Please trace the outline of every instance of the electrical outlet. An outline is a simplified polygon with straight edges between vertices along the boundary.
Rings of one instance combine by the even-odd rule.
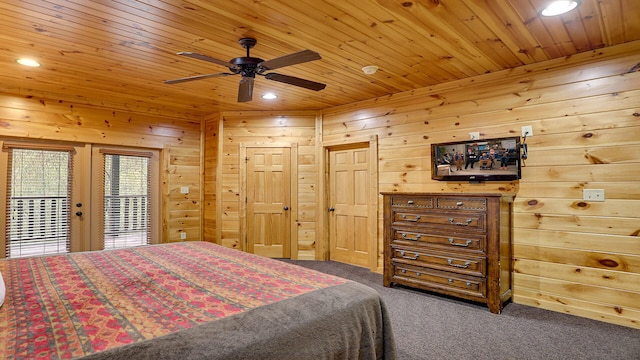
[[[182,186],[184,187],[180,187],[180,190],[181,194],[188,194],[189,192],[189,187],[187,186]]]
[[[583,200],[588,201],[596,201],[598,202],[605,201],[605,193],[604,189],[583,189]]]
[[[181,240],[185,240],[187,237],[187,236],[186,232],[181,232],[180,235]]]
[[[533,133],[532,126],[522,126],[521,129],[522,133],[522,137],[529,137],[533,136]]]
[[[480,132],[471,132],[469,133],[470,139],[471,140],[479,140],[480,138]]]

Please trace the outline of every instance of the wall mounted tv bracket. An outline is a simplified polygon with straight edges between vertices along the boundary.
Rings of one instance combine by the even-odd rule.
[[[529,133],[525,133],[523,139],[521,146],[522,146],[521,159],[522,157],[522,165],[525,166],[525,160],[527,159],[528,155],[528,148],[526,142],[526,138],[528,134]]]

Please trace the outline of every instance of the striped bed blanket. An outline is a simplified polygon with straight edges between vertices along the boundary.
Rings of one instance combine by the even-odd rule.
[[[254,255],[206,242],[184,242],[106,251],[85,252],[51,256],[4,260],[0,260],[0,266],[7,288],[6,300],[0,311],[0,359],[70,359],[108,351],[121,347],[160,338],[222,319],[231,317],[328,288],[349,285],[350,281],[283,262]],[[219,330],[203,328],[197,334],[213,333],[203,341],[215,343],[215,336],[222,336]],[[162,343],[155,342],[128,355],[163,348]],[[293,311],[298,305],[306,312],[305,304],[288,304]],[[393,352],[393,344],[387,344],[387,359]],[[220,338],[220,342],[229,345],[235,340]],[[162,354],[168,354],[175,350],[175,346],[163,350]],[[378,314],[376,321],[387,319],[385,314]],[[118,358],[124,354],[114,352],[111,358]],[[203,358],[213,358],[210,353],[204,352]],[[373,332],[383,332],[377,324]],[[283,308],[281,316],[286,316],[287,308]],[[272,307],[270,311],[280,311],[278,307]],[[182,358],[197,358],[188,354]],[[389,327],[385,336],[390,337]],[[200,342],[194,346],[205,346]]]

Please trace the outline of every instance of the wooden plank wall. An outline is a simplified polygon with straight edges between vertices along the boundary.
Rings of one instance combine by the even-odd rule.
[[[297,222],[298,252],[290,255],[294,259],[315,259],[315,248],[318,199],[317,188],[318,175],[316,153],[316,112],[299,111],[274,114],[270,112],[223,112],[222,117],[222,126],[219,134],[220,140],[220,148],[218,188],[219,200],[217,243],[232,248],[244,249],[244,241],[240,239],[241,214],[239,213],[240,205],[240,144],[253,145],[283,143],[298,145],[298,165],[297,214],[291,219]],[[212,119],[207,122],[207,128],[216,121]],[[206,224],[207,232],[211,231],[210,225]]]
[[[217,184],[219,153],[219,142],[220,138],[218,134],[220,123],[220,113],[214,113],[204,118],[202,127],[203,135],[203,211],[203,240],[211,242],[217,242],[218,237],[217,233],[218,229],[217,212],[217,203],[219,198],[217,195]]]
[[[417,90],[323,111],[322,141],[338,142],[342,139],[375,135],[379,138],[379,191],[384,192],[422,191],[449,192],[517,192],[513,221],[514,251],[514,302],[633,327],[640,328],[640,172],[640,42],[629,44]],[[530,151],[520,181],[476,184],[432,181],[430,168],[430,143],[468,139],[470,132],[479,131],[484,138],[521,134],[521,126],[533,126],[533,136],[526,139]],[[581,195],[584,188],[605,189],[606,202],[584,202]],[[382,208],[379,208],[379,233],[382,237]]]
[[[200,148],[201,138],[200,120],[189,115],[175,113],[157,114],[151,109],[147,111],[114,110],[89,105],[75,104],[64,101],[39,99],[0,93],[0,136],[13,139],[27,139],[50,140],[157,149],[161,149],[161,182],[163,210],[162,228],[163,232],[163,242],[181,241],[180,232],[186,232],[188,240],[201,240],[201,179],[200,162],[202,157]],[[189,194],[182,194],[179,188],[187,186],[190,190]]]

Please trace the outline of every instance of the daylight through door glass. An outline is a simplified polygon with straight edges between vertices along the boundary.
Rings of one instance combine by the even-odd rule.
[[[150,161],[148,157],[116,154],[105,154],[104,161],[104,249],[110,249],[128,247],[148,244],[150,239],[149,204],[150,187],[149,178]]]
[[[13,148],[9,154],[8,196],[7,221],[7,239],[5,253],[8,258],[65,253],[70,252],[70,213],[69,209],[71,184],[72,162],[69,151],[56,151]]]

